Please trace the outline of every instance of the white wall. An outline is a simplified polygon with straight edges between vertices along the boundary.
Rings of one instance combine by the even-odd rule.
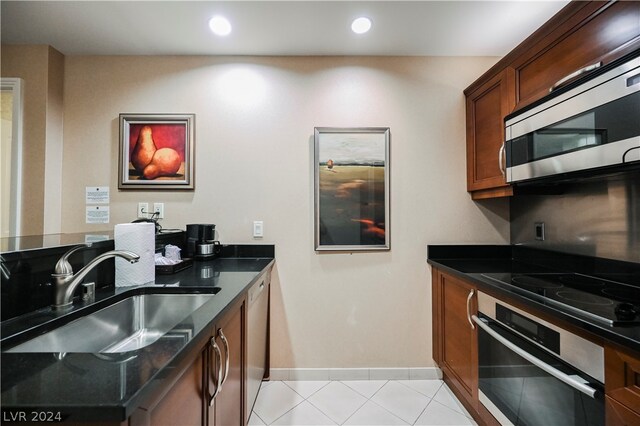
[[[352,57],[67,57],[65,64],[64,103],[63,233],[106,228],[84,224],[84,186],[110,185],[111,189],[111,224],[134,220],[137,202],[165,202],[165,227],[184,227],[185,223],[214,222],[223,243],[256,243],[251,237],[252,220],[264,220],[265,238],[259,242],[276,244],[277,266],[273,288],[272,345],[272,367],[411,367],[432,365],[431,346],[430,274],[425,260],[427,243],[509,243],[508,204],[503,200],[474,204],[465,190],[465,138],[463,89],[494,63],[498,58]],[[313,249],[313,160],[312,139],[314,126],[387,126],[391,128],[391,251],[382,253],[316,254]],[[196,190],[192,192],[117,191],[118,113],[196,113]]]

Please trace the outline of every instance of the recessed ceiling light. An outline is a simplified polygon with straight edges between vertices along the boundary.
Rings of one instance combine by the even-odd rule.
[[[221,36],[225,36],[230,34],[232,28],[230,23],[225,17],[221,16],[215,16],[210,19],[209,24],[211,31],[217,35]]]
[[[352,22],[351,28],[354,33],[358,34],[362,34],[367,32],[370,30],[372,23],[370,19],[365,17],[359,17]]]

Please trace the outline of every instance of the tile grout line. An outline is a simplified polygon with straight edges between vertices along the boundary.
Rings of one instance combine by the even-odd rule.
[[[372,403],[394,417],[407,424],[415,425],[426,410],[434,401],[440,406],[450,411],[461,415],[469,420],[474,420],[459,410],[459,407],[453,407],[435,400],[435,396],[443,390],[445,384],[442,380],[440,385],[436,390],[432,398],[423,393],[399,381],[403,379],[396,380],[384,380],[385,383],[369,397],[364,395],[341,380],[330,380],[306,398],[282,380],[281,382],[289,389],[290,389],[303,400],[272,421],[268,425],[253,409],[250,414],[254,415],[267,426],[272,425],[287,414],[306,401],[331,421],[337,424],[344,425],[368,402]],[[365,402],[357,407],[353,413],[343,422],[339,423],[326,413],[310,401],[307,400],[334,381],[337,381],[358,395],[365,398]],[[396,382],[402,385],[406,388],[429,399],[429,402],[412,423],[408,423],[403,419],[379,404],[372,400],[382,389],[391,382]]]
[[[454,400],[459,402],[462,406],[462,410],[458,407],[451,407],[441,402],[437,401],[439,404],[444,406],[454,411],[459,413],[465,417],[469,419],[473,419],[473,418],[470,414],[464,406],[450,388],[449,388],[443,380],[443,386],[441,386],[439,390],[439,391],[443,388],[441,387],[446,386],[447,392],[450,393],[450,396],[453,396]],[[435,394],[434,397],[435,399]]]
[[[256,412],[252,410],[250,415],[249,418],[251,418],[254,414],[259,420],[260,418],[260,421],[266,425],[267,425],[266,421],[259,416]]]
[[[433,397],[430,397],[410,387],[399,382],[399,384],[400,384],[408,388],[413,390],[426,397],[429,398],[429,402],[427,404],[412,423],[410,424],[415,425],[422,415],[431,404],[434,400],[435,396],[440,390],[445,382],[443,381],[442,380],[440,385],[436,390],[433,395]]]
[[[318,407],[311,401],[306,401],[315,408],[325,416],[331,420],[334,424],[339,425],[343,423],[339,423],[326,413],[323,411]]]
[[[426,410],[431,404],[434,400],[433,398],[429,398],[429,402],[428,403],[425,407],[420,413],[416,419],[412,424],[412,425],[416,425],[416,423],[424,413]]]
[[[414,391],[424,396],[430,398],[428,399],[433,399],[438,392],[442,387],[444,383],[444,381],[441,381],[441,383],[432,396],[427,395],[418,390],[415,389],[405,384],[400,382],[401,381],[395,381],[399,384],[404,386],[409,389]]]
[[[273,420],[273,422],[272,422],[267,425],[265,421],[263,420],[264,423],[268,426],[272,425],[278,420],[290,412],[298,406],[302,404],[302,403],[306,401],[307,400],[303,398],[303,401],[300,402],[290,409],[288,410],[280,416]]]
[[[347,384],[342,381],[339,381],[350,389],[369,400],[383,388],[390,380],[385,380],[385,383],[370,397],[363,395],[355,389],[351,387]]]
[[[433,403],[437,404],[446,409],[452,412],[460,415],[469,421],[475,423],[477,426],[477,422],[471,417],[469,417],[462,413],[456,410],[449,406],[438,401],[433,400]]]
[[[383,410],[390,414],[394,417],[398,419],[404,423],[404,424],[408,425],[411,423],[406,422],[406,421],[387,409],[374,401],[371,399],[368,401],[370,402],[381,408]]]
[[[306,401],[309,398],[314,395],[325,387],[329,385],[331,382],[332,381],[327,381],[327,383],[315,391],[310,395],[307,398],[302,395],[290,386],[284,381],[281,382],[286,385],[288,387],[294,392],[301,397]]]

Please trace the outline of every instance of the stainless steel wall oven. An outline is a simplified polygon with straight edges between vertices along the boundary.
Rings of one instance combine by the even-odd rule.
[[[604,351],[602,347],[519,309],[480,292],[478,296],[479,313],[471,318],[478,327],[479,388],[480,402],[504,425],[550,426],[555,425],[569,426],[574,425],[589,426],[604,425]]]

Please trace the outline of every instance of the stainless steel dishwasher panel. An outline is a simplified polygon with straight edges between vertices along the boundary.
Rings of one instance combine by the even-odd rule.
[[[265,374],[266,364],[267,360],[269,316],[269,294],[270,272],[266,272],[259,279],[253,287],[249,290],[248,295],[247,346],[247,393],[246,418],[248,419],[251,412],[260,388],[260,385]]]

